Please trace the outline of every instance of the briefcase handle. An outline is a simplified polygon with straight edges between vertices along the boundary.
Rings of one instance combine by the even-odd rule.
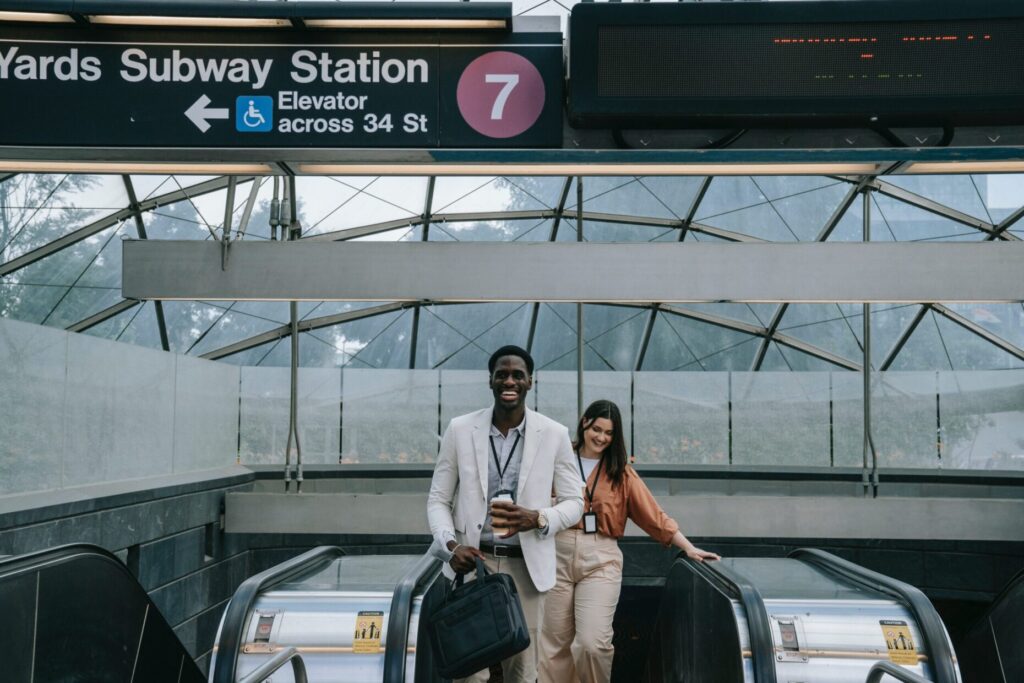
[[[477,556],[475,559],[477,580],[481,580],[489,573],[484,564],[483,560]],[[453,584],[453,588],[458,588],[464,583],[464,574],[457,574]]]

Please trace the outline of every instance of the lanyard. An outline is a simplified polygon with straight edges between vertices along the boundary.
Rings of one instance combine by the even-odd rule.
[[[504,475],[508,468],[522,435],[520,431],[516,430],[516,437],[510,450],[503,468],[500,464],[499,457],[493,440],[493,436],[489,436],[489,440],[493,457],[499,477],[499,487],[504,487],[503,481]]]
[[[581,475],[584,480],[584,490],[586,494],[590,509],[593,509],[593,498],[597,488],[600,478],[601,472],[603,465],[603,456],[599,461],[597,467],[597,471],[593,488],[586,488],[586,476],[583,469],[581,456],[580,456],[578,451],[576,454]]]

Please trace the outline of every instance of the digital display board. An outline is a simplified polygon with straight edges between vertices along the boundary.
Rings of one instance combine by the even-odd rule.
[[[570,121],[575,125],[678,126],[729,123],[761,125],[812,124],[950,125],[977,122],[1024,122],[1024,3],[996,1],[980,3],[916,2],[773,2],[769,3],[583,4],[574,6],[570,24]]]

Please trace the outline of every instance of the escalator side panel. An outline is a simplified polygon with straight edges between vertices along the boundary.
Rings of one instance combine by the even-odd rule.
[[[659,611],[653,644],[648,663],[648,680],[695,683],[741,683],[745,680],[743,650],[739,639],[735,604],[728,596],[692,571],[685,562],[677,562],[672,567],[667,578]]]
[[[449,585],[444,576],[440,574],[429,588],[424,595],[416,619],[415,630],[410,623],[410,634],[415,633],[415,641],[409,644],[415,646],[415,667],[407,667],[407,673],[412,670],[415,683],[441,683],[442,679],[436,673],[434,653],[427,626],[429,621],[427,615],[431,614],[440,606],[444,604]]]
[[[1013,683],[1024,680],[1024,615],[1024,571],[1013,579],[996,599],[983,618],[969,630],[961,645],[961,669],[965,683]]]
[[[29,683],[32,669],[32,662],[35,602],[36,598],[36,576],[32,574],[18,577],[7,582],[0,582],[0,604],[4,610],[3,636],[0,640],[0,661],[4,661],[3,668],[4,680],[8,680],[12,683]]]
[[[175,647],[178,642],[177,636],[165,621],[148,619],[142,638],[133,680],[138,682],[168,680],[168,672],[181,671],[180,683],[204,683],[205,679],[197,667],[186,667],[185,659],[191,660],[191,656],[179,646]],[[155,607],[151,607],[148,617],[152,617]]]
[[[147,610],[148,600],[142,589],[126,591],[123,583],[111,581],[110,563],[105,558],[91,556],[78,559],[72,572],[66,565],[48,566],[39,572],[40,582],[35,676],[37,681],[65,681],[68,672],[75,672],[77,679],[100,683],[119,683],[132,680],[132,672]],[[74,604],[73,614],[68,608]],[[76,614],[86,618],[73,618]]]

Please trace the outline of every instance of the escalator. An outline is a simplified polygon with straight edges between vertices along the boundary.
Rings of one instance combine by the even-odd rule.
[[[440,572],[441,562],[431,556],[385,555],[346,556],[339,548],[324,545],[245,580],[232,598],[219,627],[211,668],[210,683],[232,683],[260,678],[279,666],[273,674],[274,683],[301,683],[308,681],[343,681],[347,683],[439,683],[421,614],[429,614],[436,602],[443,599],[447,585]],[[301,655],[301,664],[296,663],[293,653]]]
[[[166,681],[181,683],[203,683],[204,675],[137,580],[117,557],[96,545],[76,544],[0,560],[0,611],[3,619],[0,660],[3,664],[2,680],[13,683],[89,681],[93,683],[124,683]]]
[[[965,683],[1016,683],[1024,680],[1024,590],[1024,571],[1021,571],[1009,582],[984,615],[967,633],[961,645],[962,670]]]
[[[802,549],[785,558],[734,558],[712,563],[698,563],[685,559],[676,560],[666,580],[646,668],[647,683],[686,681],[692,683],[863,683],[867,681],[957,683],[961,680],[949,636],[930,602],[918,589],[819,550]]]

